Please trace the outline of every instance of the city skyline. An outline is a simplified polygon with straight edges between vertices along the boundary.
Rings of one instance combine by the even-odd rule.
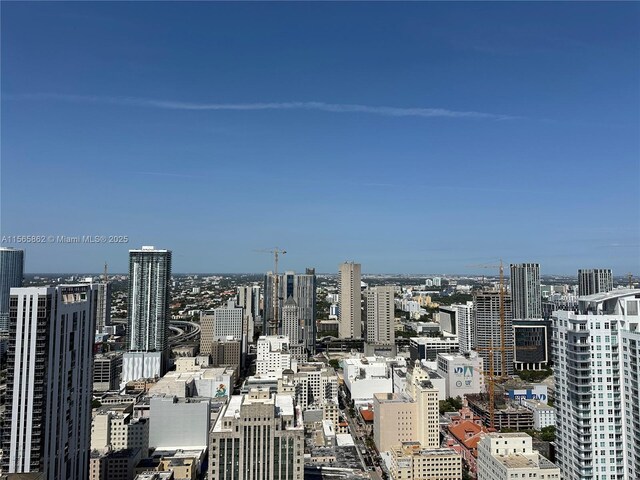
[[[466,265],[496,261],[541,263],[543,274],[573,274],[580,268],[609,268],[619,275],[640,272],[640,205],[638,201],[640,68],[637,29],[640,7],[637,3],[477,3],[337,4],[240,4],[218,3],[175,4],[168,3],[5,3],[2,18],[2,235],[128,236],[128,243],[20,244],[3,241],[2,246],[26,249],[26,272],[99,271],[106,260],[112,271],[126,272],[126,250],[150,243],[173,250],[175,272],[268,272],[271,259],[253,251],[273,245],[288,247],[282,268],[300,271],[310,263],[320,272],[335,272],[340,261],[355,258],[367,272],[467,272]],[[74,215],[63,215],[62,203],[72,203]],[[379,228],[382,218],[394,226]]]

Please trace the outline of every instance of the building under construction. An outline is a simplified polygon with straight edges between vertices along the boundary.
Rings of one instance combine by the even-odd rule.
[[[533,413],[515,401],[507,400],[500,395],[496,395],[495,404],[495,408],[493,412],[494,418],[493,422],[495,429],[500,430],[507,428],[519,431],[534,429]],[[484,425],[488,427],[491,425],[491,410],[489,407],[489,396],[485,394],[474,394],[465,396],[469,407],[473,413],[481,418]]]

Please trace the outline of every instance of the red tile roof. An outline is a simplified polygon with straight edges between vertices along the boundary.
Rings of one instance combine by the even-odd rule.
[[[374,414],[373,410],[366,409],[362,409],[361,408],[360,413],[363,419],[368,422],[372,422],[374,419]]]
[[[459,443],[463,445],[475,455],[476,455],[477,445],[481,438],[481,433],[487,433],[488,431],[486,427],[478,425],[472,421],[466,420],[459,424],[448,427],[449,432],[454,436]]]

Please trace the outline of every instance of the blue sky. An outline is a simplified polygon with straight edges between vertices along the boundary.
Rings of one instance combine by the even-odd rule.
[[[100,271],[106,260],[113,272],[127,270],[128,249],[148,245],[174,250],[174,272],[259,272],[271,268],[271,258],[254,250],[277,245],[289,251],[281,267],[299,270],[312,265],[322,272],[334,272],[343,260],[360,261],[364,272],[472,273],[471,264],[528,261],[541,263],[542,273],[574,273],[578,267],[610,267],[615,274],[640,273],[640,3],[623,3],[248,3],[2,3],[2,107],[1,224],[3,235],[128,235],[128,245],[27,245],[27,272]]]

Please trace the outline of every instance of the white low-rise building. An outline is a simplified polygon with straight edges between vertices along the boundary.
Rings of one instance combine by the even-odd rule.
[[[483,360],[476,352],[470,352],[466,355],[450,354],[437,354],[437,371],[445,380],[446,390],[445,394],[447,398],[463,397],[467,394],[474,394],[483,392],[485,387],[484,383]]]
[[[158,380],[149,390],[149,396],[156,396],[163,395],[181,398],[199,397],[216,398],[229,396],[235,383],[235,369],[232,367],[220,367],[200,368],[196,366],[194,370],[186,371],[175,371],[169,372],[163,377]]]
[[[478,443],[477,480],[510,480],[514,479],[561,480],[559,468],[536,451],[532,449],[532,438],[525,433],[491,433],[485,435]]]
[[[272,335],[268,336],[262,336],[258,338],[256,349],[257,354],[256,365],[256,374],[260,375],[265,374],[274,374],[278,377],[281,377],[284,370],[291,370],[295,372],[297,369],[297,364],[290,350],[289,337],[280,335]]]
[[[317,362],[298,365],[298,373],[283,373],[283,379],[284,383],[289,383],[293,386],[296,403],[304,410],[310,404],[319,403],[326,401],[338,402],[338,378],[333,368],[325,366],[325,364]]]
[[[533,417],[534,427],[536,430],[540,430],[545,427],[555,425],[555,409],[542,402],[534,400],[522,400],[521,404],[533,413]]]
[[[399,357],[395,358],[379,357],[357,357],[343,360],[344,382],[350,392],[351,398],[355,404],[371,403],[375,393],[393,393],[393,381],[391,373],[391,368],[395,366],[406,366],[406,359]]]

